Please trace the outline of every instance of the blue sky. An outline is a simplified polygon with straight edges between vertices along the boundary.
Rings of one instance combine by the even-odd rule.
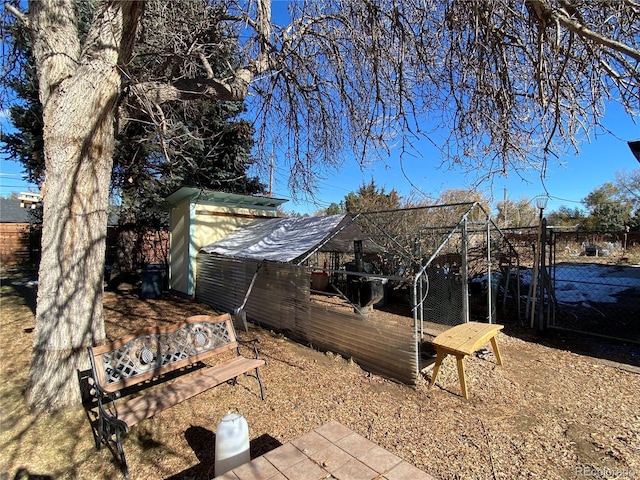
[[[22,170],[22,165],[17,162],[8,160],[4,154],[0,154],[0,196],[5,197],[14,192],[18,193],[24,191],[38,191],[37,187],[28,183],[23,180]],[[0,111],[0,128],[2,133],[6,133],[8,129],[12,128],[7,116],[7,111]]]
[[[508,200],[518,201],[523,196],[531,200],[538,195],[547,193],[551,196],[546,211],[556,210],[559,206],[580,207],[580,201],[596,188],[606,182],[614,181],[616,172],[629,171],[640,167],[628,148],[626,141],[640,139],[640,127],[616,104],[610,104],[603,122],[612,134],[591,134],[591,142],[580,144],[580,151],[577,156],[571,155],[554,160],[549,164],[544,184],[538,172],[532,171],[522,177],[512,171],[508,177],[495,177],[492,185],[484,183],[479,190],[495,204],[504,198],[505,188]],[[373,179],[379,187],[384,187],[387,192],[394,189],[406,198],[413,189],[412,184],[422,190],[425,194],[435,198],[443,191],[452,188],[469,188],[472,180],[461,173],[440,169],[440,152],[425,141],[420,147],[420,156],[405,156],[401,169],[399,154],[395,152],[383,162],[375,163],[362,170],[353,160],[346,163],[341,169],[319,181],[315,201],[311,199],[291,200],[284,205],[285,211],[312,214],[333,202],[338,203],[350,192]],[[0,195],[6,196],[13,192],[37,190],[34,186],[22,180],[22,165],[3,157],[0,163]],[[292,199],[287,184],[289,172],[281,165],[276,165],[274,188],[274,197]],[[4,115],[0,119],[0,126],[4,129],[10,127]],[[268,177],[261,180],[268,184]]]
[[[18,193],[24,191],[39,191],[34,185],[29,184],[22,179],[22,166],[17,162],[8,160],[5,154],[0,154],[0,196],[5,197],[14,192]],[[10,128],[5,112],[0,112],[0,128],[4,134],[7,130],[7,128]]]
[[[580,201],[596,188],[606,182],[614,181],[616,172],[640,168],[640,164],[635,160],[628,147],[626,141],[640,139],[640,127],[616,104],[608,104],[604,124],[611,134],[600,134],[590,131],[590,142],[581,144],[578,155],[570,155],[551,160],[547,168],[546,178],[542,182],[539,172],[533,171],[518,174],[510,171],[508,177],[494,177],[493,182],[481,185],[479,189],[494,205],[503,199],[506,191],[507,198],[517,202],[522,196],[531,200],[538,195],[549,193],[550,198],[546,211],[556,210],[559,206],[580,207]],[[338,170],[325,176],[318,183],[315,199],[292,200],[283,205],[285,211],[312,214],[333,202],[338,203],[350,192],[373,179],[379,187],[384,187],[387,192],[395,188],[405,199],[410,195],[415,186],[429,197],[436,198],[445,190],[455,188],[469,189],[473,180],[462,173],[438,168],[442,161],[440,153],[434,146],[425,141],[418,146],[419,154],[414,156],[406,155],[401,166],[399,152],[392,152],[391,156],[383,162],[375,163],[362,170],[354,160],[349,161]],[[11,193],[36,189],[21,179],[22,168],[19,163],[8,161],[3,157],[0,162],[0,195],[5,196]],[[277,162],[274,178],[274,197],[290,199],[291,194],[287,186],[289,173],[285,166]],[[273,0],[273,19],[285,21],[287,16],[287,1]],[[0,112],[0,128],[9,128],[4,112]],[[268,185],[268,173],[260,179]]]
[[[494,177],[492,183],[484,182],[477,190],[492,201],[493,206],[504,199],[505,190],[508,200],[519,201],[523,196],[532,201],[538,195],[550,195],[546,211],[556,210],[561,204],[572,208],[581,206],[580,201],[596,188],[606,182],[614,182],[616,172],[629,171],[640,168],[626,141],[640,139],[640,129],[618,104],[608,104],[603,124],[611,133],[590,133],[590,141],[580,144],[578,155],[572,154],[549,161],[545,179],[541,180],[539,171],[519,172],[510,172],[507,177]],[[419,147],[420,155],[405,157],[401,165],[399,152],[395,152],[384,162],[371,165],[362,170],[355,161],[349,162],[333,175],[320,181],[315,196],[319,201],[315,203],[312,199],[292,200],[284,205],[285,211],[311,214],[333,202],[338,203],[350,192],[373,179],[378,187],[384,187],[386,192],[395,189],[406,199],[417,186],[425,195],[435,198],[443,191],[454,188],[470,189],[474,179],[460,172],[448,171],[441,165],[441,153],[429,142],[422,142]],[[274,196],[281,198],[290,198],[287,186],[287,172],[280,168],[275,174]]]

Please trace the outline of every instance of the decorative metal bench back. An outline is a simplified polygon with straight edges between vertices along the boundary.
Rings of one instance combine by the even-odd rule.
[[[91,358],[95,379],[103,391],[111,393],[130,385],[139,383],[162,374],[190,365],[222,351],[237,348],[236,335],[230,316],[227,314],[216,317],[201,315],[190,317],[183,323],[172,327],[154,327],[138,331],[132,335],[107,345],[91,348]]]

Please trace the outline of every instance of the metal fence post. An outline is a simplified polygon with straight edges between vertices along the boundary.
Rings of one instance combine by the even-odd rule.
[[[470,322],[469,297],[469,287],[468,252],[468,221],[465,216],[462,223],[462,235],[461,270],[462,286],[461,284],[462,300],[462,319],[464,323]]]
[[[538,331],[543,333],[546,329],[545,302],[545,291],[547,287],[546,268],[546,226],[547,222],[545,217],[541,222],[540,233],[541,238],[540,241],[540,267],[539,274],[540,278],[539,283],[538,319]]]
[[[486,221],[486,232],[487,254],[487,313],[488,323],[491,324],[493,323],[493,307],[494,309],[493,300],[492,269],[491,240],[491,235],[489,217],[487,214]]]

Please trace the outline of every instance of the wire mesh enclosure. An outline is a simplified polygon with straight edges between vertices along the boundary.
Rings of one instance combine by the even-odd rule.
[[[549,328],[571,330],[635,341],[640,341],[640,270],[620,264],[629,250],[616,239],[595,237],[569,238],[547,228],[541,214],[539,227],[502,231],[480,203],[460,203],[405,209],[289,220],[270,230],[264,222],[264,239],[254,231],[239,231],[217,244],[203,248],[198,257],[196,296],[203,301],[231,312],[246,304],[246,316],[307,344],[351,358],[372,371],[411,384],[416,382],[430,338],[449,327],[472,320],[493,323],[516,323],[541,330]],[[263,261],[261,256],[245,257],[234,251],[251,253],[257,250],[285,259]],[[250,243],[241,250],[234,242],[246,242]]]
[[[547,228],[544,234],[546,241],[544,245],[548,261],[548,272],[551,288],[544,292],[544,307],[548,325],[553,328],[571,330],[594,335],[613,338],[640,343],[640,268],[629,263],[627,241],[610,234],[568,233],[557,232],[552,228]]]
[[[634,341],[640,343],[640,268],[592,263],[577,263],[559,262],[552,267],[552,274],[555,285],[552,314],[549,320],[550,327],[569,329],[602,336]]]
[[[401,314],[410,319],[409,323],[420,339],[427,333],[472,320],[495,322],[499,314],[518,315],[519,284],[510,284],[511,272],[519,267],[518,255],[484,208],[478,203],[460,203],[389,211],[358,213],[351,219],[361,233],[362,240],[349,251],[331,251],[330,242],[319,247],[311,263],[324,266],[316,272],[326,275],[324,291],[331,295],[336,294],[368,312],[370,305],[375,310],[390,311]]]
[[[624,231],[618,234],[562,230],[546,226],[543,220],[542,239],[538,247],[535,229],[516,229],[504,231],[511,243],[518,252],[521,264],[520,281],[524,292],[522,297],[523,323],[528,326],[544,329],[562,330],[640,343],[640,271],[637,260],[640,249],[633,234],[627,235]],[[532,266],[535,255],[541,255],[543,267],[539,273],[536,288],[534,292]]]
[[[519,286],[517,282],[510,284],[512,270],[518,269],[519,263],[516,252],[479,203],[460,203],[389,211],[350,214],[305,254],[296,258],[293,265],[267,262],[256,270],[256,262],[237,258],[223,258],[203,252],[199,255],[196,294],[203,301],[232,311],[239,305],[252,277],[258,271],[255,284],[247,303],[247,316],[320,348],[340,353],[379,373],[409,383],[414,383],[420,371],[420,346],[425,335],[434,336],[445,328],[471,320],[494,322],[503,315],[518,311]]]

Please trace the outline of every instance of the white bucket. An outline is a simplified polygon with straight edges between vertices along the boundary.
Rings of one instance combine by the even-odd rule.
[[[241,465],[250,461],[249,441],[248,432],[248,425],[244,417],[238,413],[228,413],[219,423],[216,430],[215,451],[215,477],[219,476]]]

